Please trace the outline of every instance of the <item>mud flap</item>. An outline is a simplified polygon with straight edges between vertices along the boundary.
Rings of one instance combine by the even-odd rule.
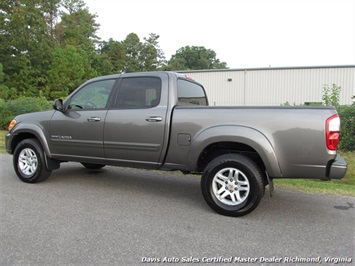
[[[265,171],[266,176],[268,181],[269,189],[270,197],[272,197],[274,192],[274,187],[273,178],[270,178],[267,172]]]
[[[53,159],[49,157],[47,157],[46,153],[44,153],[46,165],[47,170],[55,170],[60,168],[60,162],[57,160]]]

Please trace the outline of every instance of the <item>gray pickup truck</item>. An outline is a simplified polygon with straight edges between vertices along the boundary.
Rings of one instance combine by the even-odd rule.
[[[185,173],[202,174],[201,185],[203,197],[211,208],[220,214],[232,216],[241,216],[249,213],[256,208],[264,194],[265,186],[272,186],[272,179],[280,178],[342,179],[347,171],[347,163],[336,152],[340,136],[340,119],[334,107],[210,107],[203,86],[184,75],[172,72],[151,72],[149,73],[128,73],[100,77],[89,80],[69,95],[65,101],[58,99],[53,104],[54,110],[19,115],[10,123],[9,132],[6,136],[6,146],[8,154],[13,154],[13,166],[18,177],[24,182],[33,183],[43,181],[50,175],[51,171],[59,168],[62,162],[75,161],[90,169],[96,169],[111,165],[150,169],[179,170]]]

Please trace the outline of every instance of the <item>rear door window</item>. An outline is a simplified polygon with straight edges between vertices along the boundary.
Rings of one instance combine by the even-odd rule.
[[[115,105],[115,108],[124,109],[140,109],[156,107],[160,103],[161,91],[161,79],[156,77],[129,77],[127,78],[123,78],[119,87],[119,90]]]

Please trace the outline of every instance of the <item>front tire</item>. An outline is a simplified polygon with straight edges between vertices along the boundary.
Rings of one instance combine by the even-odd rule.
[[[23,182],[30,183],[35,183],[43,181],[47,179],[52,172],[46,168],[44,151],[40,143],[35,139],[25,139],[20,142],[15,149],[13,159],[13,163],[14,169],[17,175]]]
[[[204,170],[201,181],[201,188],[204,199],[211,208],[222,215],[238,217],[245,215],[253,211],[258,206],[265,191],[263,179],[263,173],[258,165],[248,157],[238,154],[226,154],[218,157],[211,161]]]

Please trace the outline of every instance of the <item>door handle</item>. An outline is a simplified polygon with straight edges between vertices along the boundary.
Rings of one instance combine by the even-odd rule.
[[[149,116],[151,117],[147,117],[145,120],[148,122],[161,122],[163,120],[162,117],[156,116]]]
[[[86,120],[89,122],[98,122],[102,119],[99,117],[90,117]]]

